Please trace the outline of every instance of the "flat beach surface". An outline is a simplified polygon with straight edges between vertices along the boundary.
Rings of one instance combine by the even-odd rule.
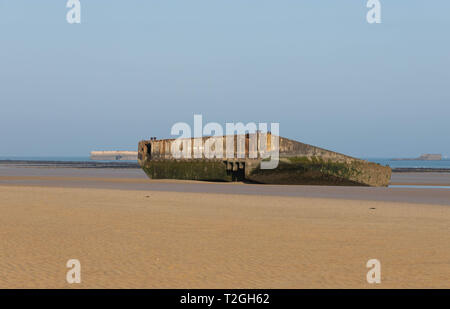
[[[23,168],[0,165],[0,288],[375,288],[450,288],[450,189],[441,189],[281,186],[148,180],[140,170],[43,168]],[[393,175],[393,181],[417,184],[426,181],[430,184],[444,185],[450,178],[448,174],[431,175]],[[382,284],[372,286],[366,282],[367,260],[376,258],[381,262]],[[80,259],[82,282],[79,286],[66,283],[66,262],[70,259]]]

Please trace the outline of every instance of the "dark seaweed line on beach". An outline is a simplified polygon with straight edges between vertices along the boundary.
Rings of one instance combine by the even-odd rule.
[[[429,172],[446,173],[450,173],[450,168],[392,168],[392,171],[395,173],[414,172]]]

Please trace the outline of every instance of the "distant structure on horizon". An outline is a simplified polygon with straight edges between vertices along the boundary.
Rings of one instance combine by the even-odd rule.
[[[115,160],[132,161],[137,161],[138,157],[138,152],[136,151],[92,151],[90,155],[90,159],[92,160],[109,161]]]
[[[420,160],[442,160],[442,154],[423,154],[417,159]]]
[[[403,158],[393,159],[394,161],[407,160],[411,160],[428,161],[438,161],[442,160],[442,154],[423,154],[417,158]]]

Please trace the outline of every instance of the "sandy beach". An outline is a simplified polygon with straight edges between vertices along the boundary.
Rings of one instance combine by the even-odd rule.
[[[0,286],[16,300],[29,299],[36,303],[46,293],[54,303],[53,291],[17,292],[12,289],[178,289],[182,291],[152,291],[144,293],[148,304],[222,306],[229,304],[280,306],[286,300],[298,305],[306,298],[357,303],[352,292],[282,291],[286,289],[346,289],[431,288],[450,289],[450,104],[450,42],[448,38],[450,1],[396,1],[380,0],[346,1],[105,1],[0,1],[0,107]],[[87,294],[106,297],[132,292],[82,291]],[[256,289],[281,289],[263,300]],[[227,298],[233,289],[247,289],[245,297]],[[374,304],[371,290],[358,305]],[[72,303],[74,291],[68,292],[61,304]],[[78,260],[81,264],[81,283],[77,276]],[[416,290],[405,297],[415,302]],[[193,291],[189,289],[224,289],[220,291]],[[121,299],[129,306],[133,295]]]
[[[371,200],[371,196],[384,195],[385,191],[363,191],[370,188],[344,188],[319,187],[313,195],[303,194],[305,187],[294,186],[281,192],[297,189],[300,193],[294,196],[272,193],[272,186],[250,186],[243,184],[210,184],[191,182],[149,181],[137,171],[120,172],[121,178],[110,171],[95,171],[90,174],[79,170],[80,176],[62,170],[41,172],[41,176],[34,175],[32,170],[20,169],[7,173],[5,168],[0,175],[0,288],[450,288],[450,208],[443,202],[428,203],[411,201]],[[374,258],[380,260],[382,269],[382,284],[372,286],[366,282],[367,261]],[[69,285],[66,281],[66,261],[77,258],[81,263],[82,284]],[[445,201],[449,190],[429,189]],[[326,191],[344,191],[346,196],[331,197]],[[196,186],[203,188],[207,188],[211,193],[190,191]],[[421,189],[407,189],[421,196]],[[259,190],[267,191],[271,194],[254,194]],[[403,192],[405,190],[381,188],[387,190]],[[146,186],[135,190],[129,186]],[[105,189],[105,183],[114,185]],[[157,190],[169,186],[170,190]],[[211,186],[220,186],[213,191]],[[133,178],[128,173],[136,173]],[[320,198],[319,192],[325,192]]]

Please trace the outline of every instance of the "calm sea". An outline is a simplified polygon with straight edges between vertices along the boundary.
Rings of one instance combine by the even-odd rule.
[[[377,163],[383,165],[387,165],[393,168],[450,168],[450,159],[448,159],[437,161],[415,160],[394,160],[387,158],[364,158],[365,160]]]
[[[68,156],[54,156],[36,157],[32,157],[10,156],[0,156],[0,160],[8,160],[29,161],[52,161],[73,162],[92,162],[92,161],[89,156],[82,156],[78,157],[76,156],[72,157]],[[113,162],[111,161],[118,162],[137,162],[135,161],[127,161],[125,160],[121,161],[111,160],[113,161],[103,160],[101,161],[97,160],[94,162]]]
[[[0,156],[0,160],[10,160],[31,161],[65,161],[65,162],[69,161],[82,162],[86,161],[90,161],[90,157],[88,156],[84,157],[60,156],[41,156],[43,157],[38,156],[34,157],[22,156]]]
[[[398,168],[402,167],[407,168],[450,168],[450,159],[447,159],[439,161],[433,161],[411,160],[403,160],[399,161],[386,158],[363,158],[363,159],[383,165],[387,165],[393,168]],[[53,156],[45,157],[29,157],[7,156],[0,156],[0,160],[13,160],[36,161],[62,161],[66,162],[70,161],[75,162],[82,162],[91,161],[89,156],[84,157],[80,156],[80,157]]]

